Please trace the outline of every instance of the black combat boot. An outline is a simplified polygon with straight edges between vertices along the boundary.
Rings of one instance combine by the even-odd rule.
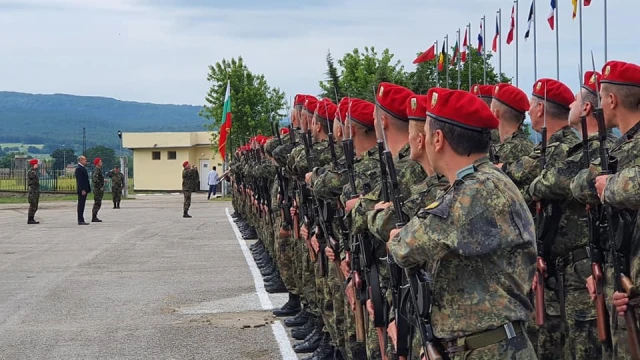
[[[27,224],[39,224],[39,222],[35,220],[33,216],[29,216],[31,217],[28,217],[28,221]]]
[[[300,296],[294,294],[290,292],[289,295],[289,300],[281,308],[273,310],[273,314],[278,317],[289,316],[294,315],[300,311],[301,307],[300,300]]]
[[[113,202],[113,209],[117,209],[117,203],[115,202]]]
[[[318,319],[317,324],[316,322],[316,327],[303,341],[299,343],[294,346],[294,352],[299,353],[313,353],[319,347],[321,342],[323,338],[323,333],[322,329],[324,325],[323,322]]]
[[[309,318],[314,317],[311,313],[307,311],[306,307],[305,307],[293,317],[285,319],[284,322],[285,326],[290,327],[297,327],[305,325],[308,322]]]
[[[322,339],[319,346],[312,355],[308,357],[302,360],[334,360],[334,355],[335,349],[330,343],[330,336],[328,332],[323,332]]]
[[[117,204],[117,209],[120,209],[120,201],[118,201]]]
[[[312,316],[310,316],[305,324],[299,327],[293,328],[291,332],[292,337],[297,340],[303,340],[312,332],[313,332],[316,327],[316,318]]]
[[[284,293],[288,292],[288,290],[282,281],[278,278],[274,282],[267,284],[265,284],[265,290],[269,293]]]
[[[192,216],[187,213],[189,212],[184,212],[183,214],[183,218],[191,218]]]
[[[96,215],[93,215],[92,218],[91,222],[102,222],[102,220],[101,220],[97,217],[97,213]]]
[[[266,283],[272,282],[277,279],[279,279],[281,280],[280,274],[278,270],[275,271],[275,272],[271,274],[266,276],[263,278],[263,282]],[[293,315],[296,313],[292,314]]]

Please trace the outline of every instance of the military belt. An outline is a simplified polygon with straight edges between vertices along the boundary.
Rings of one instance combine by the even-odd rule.
[[[517,321],[513,322],[509,322],[501,326],[494,329],[481,332],[470,335],[463,338],[446,341],[442,342],[442,344],[448,354],[453,354],[478,349],[498,343],[515,337],[523,333],[524,323],[523,321]],[[463,339],[463,344],[458,344],[460,339]]]
[[[590,257],[590,252],[589,248],[579,248],[579,249],[572,251],[568,254],[562,257],[556,259],[556,266],[559,268],[563,268],[563,270],[571,264],[572,264]]]

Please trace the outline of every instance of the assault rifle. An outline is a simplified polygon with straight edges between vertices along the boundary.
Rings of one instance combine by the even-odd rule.
[[[597,323],[598,336],[600,343],[608,343],[610,338],[610,330],[606,305],[604,294],[604,280],[603,267],[604,259],[603,248],[598,219],[598,214],[602,207],[586,204],[586,212],[588,225],[590,257],[592,263],[591,267],[596,289],[596,300],[595,298]],[[587,119],[586,114],[581,114],[580,118],[581,126],[584,167],[588,170],[591,162],[589,148],[589,135],[587,127]],[[606,130],[603,124],[598,123],[599,137],[600,141],[600,128],[604,129],[605,133],[605,137],[604,141],[606,141]],[[579,70],[579,81],[583,81],[583,73],[581,67]],[[601,140],[600,146],[607,146]],[[584,100],[581,104],[581,109],[584,108]]]
[[[367,287],[366,280],[361,271],[364,259],[362,257],[360,246],[363,240],[361,235],[354,236],[348,233],[350,241],[346,244],[345,249],[346,260],[349,264],[351,273],[345,283],[352,281],[355,289],[355,295],[356,299],[355,308],[356,336],[356,342],[363,343],[366,339],[366,334],[364,312],[364,308],[367,297]],[[352,198],[357,198],[359,195],[356,188],[355,181],[354,158],[355,157],[350,118],[350,112],[351,102],[349,102],[349,107],[347,116],[345,120],[345,126],[347,138],[343,140],[343,146],[351,190]]]

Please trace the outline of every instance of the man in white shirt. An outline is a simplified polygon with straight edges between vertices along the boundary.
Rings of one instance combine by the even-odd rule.
[[[213,166],[212,170],[209,172],[208,177],[209,192],[208,193],[208,200],[210,199],[212,192],[213,194],[215,199],[216,192],[216,188],[219,182],[219,178],[216,170],[216,166]]]

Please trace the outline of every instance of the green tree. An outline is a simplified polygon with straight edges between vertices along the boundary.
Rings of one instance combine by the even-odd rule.
[[[212,121],[204,126],[211,132],[218,130],[222,124],[222,111],[228,79],[230,81],[231,95],[232,127],[227,142],[227,150],[232,152],[232,148],[243,144],[252,136],[258,134],[272,135],[270,122],[272,118],[279,118],[285,115],[282,111],[286,105],[284,93],[278,88],[270,87],[263,74],[253,74],[244,63],[241,56],[237,59],[233,58],[229,61],[224,59],[214,65],[210,65],[207,80],[212,84],[205,98],[206,104],[200,112],[200,116]],[[212,145],[217,152],[217,136],[213,136]]]
[[[72,162],[76,161],[76,157],[74,149],[64,148],[60,148],[53,151],[50,155],[53,160],[53,170],[60,170],[64,169],[66,165]]]
[[[350,53],[345,54],[342,59],[338,60],[338,64],[341,68],[341,73],[339,77],[338,84],[343,96],[349,96],[364,99],[370,101],[375,101],[374,92],[380,82],[391,82],[400,85],[409,86],[409,79],[400,61],[393,61],[394,56],[389,49],[385,49],[381,54],[378,54],[374,47],[364,47],[364,51],[360,51],[357,47]],[[328,80],[322,81],[318,84],[322,90],[321,97],[328,97],[334,100],[336,89],[334,83],[336,80],[331,74],[332,70],[328,55],[327,59],[328,65]]]
[[[103,170],[107,171],[113,168],[117,161],[116,155],[114,149],[101,145],[99,145],[94,147],[88,148],[85,155],[89,163],[93,164],[94,158],[100,157],[103,163]]]

